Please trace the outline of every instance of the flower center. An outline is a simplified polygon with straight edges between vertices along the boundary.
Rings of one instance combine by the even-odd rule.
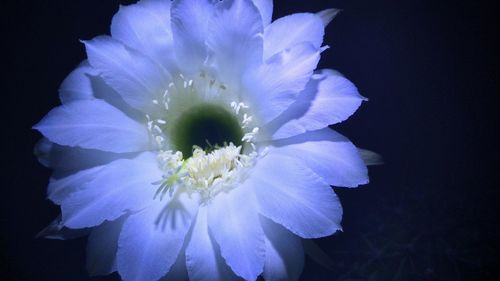
[[[222,84],[205,73],[198,75],[187,77],[181,74],[174,76],[173,80],[160,98],[152,101],[157,106],[157,110],[151,114],[146,115],[148,130],[158,150],[157,156],[159,165],[163,172],[162,178],[155,183],[158,187],[155,197],[161,200],[166,194],[170,194],[170,198],[177,198],[176,194],[185,192],[199,194],[202,202],[207,202],[219,193],[228,191],[238,186],[245,178],[259,155],[255,142],[256,137],[259,133],[258,122],[251,113],[251,108],[241,100],[237,92]]]
[[[224,147],[231,143],[238,147],[242,144],[243,132],[239,122],[232,113],[220,106],[209,104],[203,104],[192,107],[182,114],[174,123],[170,131],[173,146],[176,150],[181,152],[186,159],[193,155],[193,150],[198,147],[205,151],[210,152],[217,148]]]

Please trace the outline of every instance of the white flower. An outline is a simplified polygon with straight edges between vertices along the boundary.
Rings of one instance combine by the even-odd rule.
[[[219,1],[197,0],[143,0],[136,4],[122,7],[112,20],[111,36],[100,36],[85,42],[88,59],[69,75],[60,88],[61,105],[50,112],[35,128],[45,136],[35,150],[43,162],[55,171],[48,188],[48,197],[61,207],[62,216],[45,231],[52,236],[74,235],[77,228],[89,233],[87,270],[94,276],[118,271],[123,280],[151,281],[164,277],[168,280],[255,280],[261,274],[265,280],[298,280],[303,266],[303,252],[301,240],[328,236],[341,229],[342,208],[331,186],[355,187],[368,182],[367,170],[355,146],[327,126],[345,120],[357,109],[363,100],[352,83],[333,70],[315,70],[323,48],[324,28],[337,13],[333,9],[314,14],[308,13],[294,14],[271,22],[272,0],[231,0]],[[61,229],[62,234],[49,233]]]

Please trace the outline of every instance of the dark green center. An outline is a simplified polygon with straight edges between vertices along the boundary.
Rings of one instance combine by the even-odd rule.
[[[242,144],[243,133],[239,123],[235,116],[222,107],[214,105],[204,104],[205,105],[196,106],[183,113],[175,122],[171,131],[171,136],[174,146],[177,150],[182,152],[185,159],[192,156],[193,146],[197,146],[202,148],[206,151],[210,151],[217,147],[222,147],[227,144],[232,143],[237,146]]]

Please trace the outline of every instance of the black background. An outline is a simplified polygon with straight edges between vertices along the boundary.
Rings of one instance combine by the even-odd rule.
[[[499,58],[492,52],[498,49],[500,33],[495,10],[484,1],[417,1],[367,0],[311,1],[275,1],[275,18],[295,12],[309,11],[314,12],[330,7],[341,8],[342,12],[328,28],[325,40],[332,48],[323,55],[320,67],[335,68],[354,81],[362,94],[370,99],[351,119],[335,127],[359,146],[376,151],[383,155],[386,164],[370,168],[371,184],[358,189],[336,189],[344,206],[344,232],[316,241],[334,262],[329,270],[307,259],[302,279],[346,281],[381,280],[498,280],[495,268],[499,267],[498,218],[496,207],[498,203],[498,140],[494,136],[498,119],[499,72],[494,63]],[[38,164],[31,151],[40,134],[29,129],[53,107],[58,105],[57,90],[61,81],[85,56],[80,39],[89,39],[100,34],[109,33],[110,20],[120,5],[130,1],[74,0],[20,0],[1,3],[2,45],[2,173],[0,231],[0,280],[89,280],[84,268],[85,240],[55,241],[34,238],[36,234],[57,215],[59,209],[44,198],[50,171]],[[116,275],[90,280],[118,280]]]

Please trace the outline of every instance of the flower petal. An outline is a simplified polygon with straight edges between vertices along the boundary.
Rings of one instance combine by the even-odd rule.
[[[172,266],[167,274],[167,275],[160,279],[158,280],[161,281],[189,281],[188,276],[186,265],[185,248],[185,243],[184,246],[180,251],[178,256],[175,262]]]
[[[45,166],[54,169],[58,178],[60,177],[61,172],[65,173],[69,173],[94,167],[106,164],[118,159],[128,158],[127,159],[137,156],[137,153],[116,153],[90,149],[85,149],[77,147],[62,146],[51,142],[46,138],[42,138],[35,146],[35,154],[39,159],[40,162]]]
[[[207,48],[205,42],[208,32],[208,26],[209,18],[214,14],[214,5],[208,0],[176,0],[172,2],[171,13],[171,21],[174,43],[174,49],[177,60],[181,69],[187,72],[199,71],[203,66],[207,57]]]
[[[303,238],[317,238],[330,235],[341,229],[340,225],[342,210],[339,200],[328,184],[307,167],[298,162],[294,158],[275,153],[273,149],[268,155],[258,161],[253,169],[253,173],[244,184],[254,189],[261,210],[261,214],[284,226],[291,231]],[[290,154],[297,158],[296,154]]]
[[[53,202],[59,205],[71,194],[80,190],[84,187],[85,184],[91,181],[97,177],[97,176],[105,166],[97,166],[92,168],[80,171],[73,173],[68,176],[60,178],[52,177],[49,182],[47,194],[49,199]]]
[[[120,95],[104,82],[104,80],[100,77],[98,72],[86,61],[84,61],[72,72],[68,75],[59,88],[59,96],[62,104],[66,104],[75,101],[96,99],[95,98],[104,100],[126,114],[130,117],[136,120],[140,120],[140,116],[137,111],[132,108],[122,99]]]
[[[304,253],[301,239],[293,234],[289,231],[281,226],[264,217],[261,217],[262,226],[266,235],[266,261],[264,269],[263,276],[266,281],[291,281],[298,280],[302,272],[304,265]]]
[[[265,260],[265,253],[264,234],[260,224],[255,201],[250,190],[241,186],[225,194],[219,194],[214,199],[209,206],[208,218],[210,230],[219,246],[221,251],[222,256],[235,274],[247,280],[255,280],[262,273]]]
[[[319,61],[321,51],[309,43],[302,43],[275,55],[267,62],[246,75],[244,78],[244,82],[246,90],[250,95],[251,103],[257,112],[260,119],[264,122],[268,122],[275,118],[293,103],[300,92],[304,89]]]
[[[59,89],[59,96],[62,103],[68,103],[72,101],[79,100],[86,100],[95,98],[93,92],[91,81],[87,75],[93,72],[92,68],[87,61],[84,61],[74,70],[67,76],[61,85]]]
[[[257,7],[261,15],[263,24],[264,27],[269,25],[272,21],[273,7],[273,0],[253,0],[254,5]]]
[[[324,26],[320,17],[314,14],[308,13],[299,13],[280,18],[275,21],[265,29],[264,36],[264,58],[265,60],[282,51],[293,46],[304,42],[308,42],[316,48],[320,48],[323,42],[324,32]]]
[[[346,138],[340,134],[328,128],[310,132],[287,139],[273,142],[278,148],[272,150],[276,153],[284,155],[292,155],[300,160],[312,170],[326,181],[328,184],[343,187],[356,187],[363,184],[367,184],[369,180],[367,168],[360,156],[356,147]]]
[[[91,149],[97,149],[116,153],[133,152],[146,150],[149,146],[149,135],[146,127],[129,118],[122,112],[102,100],[95,99],[89,100],[72,102],[58,107],[49,112],[34,128],[38,130],[51,141],[61,145],[74,146]]]
[[[37,234],[36,238],[42,237],[48,239],[65,240],[79,238],[83,236],[87,236],[90,232],[91,228],[77,229],[71,229],[64,226],[61,220],[61,215],[60,215],[55,219],[46,227]]]
[[[82,187],[77,191],[72,193],[61,202],[61,208],[64,225],[71,228],[78,228],[89,227],[101,224],[105,220],[114,220],[121,216],[128,211],[139,210],[152,202],[156,189],[152,183],[161,179],[162,173],[157,166],[157,161],[154,154],[150,153],[144,153],[132,160],[118,160],[111,163],[102,168],[92,180],[82,183]]]
[[[341,122],[348,118],[358,109],[362,102],[368,100],[359,94],[357,88],[348,80],[336,71],[330,70],[322,70],[310,80],[304,91],[300,94],[295,102],[282,114],[270,124],[271,130],[275,132],[272,137],[274,139],[286,138],[309,131],[321,129],[333,124]]]
[[[222,281],[231,281],[237,279],[237,278],[222,258],[219,248],[209,233],[207,207],[201,206],[198,212],[186,251],[186,263],[190,280],[193,281],[215,280]]]
[[[157,280],[167,274],[176,260],[183,245],[185,237],[192,223],[192,219],[196,214],[198,203],[196,197],[190,198],[186,193],[182,193],[178,199],[171,199],[168,203],[156,201],[147,208],[140,212],[130,216],[125,223],[119,239],[119,247],[117,261],[118,271],[124,281],[140,281]]]
[[[90,64],[99,72],[108,85],[109,85],[120,94],[124,101],[135,108],[149,114],[155,110],[155,106],[152,101],[159,98],[167,88],[170,78],[169,74],[158,64],[154,62],[144,55],[132,49],[125,47],[121,42],[106,36],[100,36],[88,41],[84,42]]]
[[[93,228],[87,240],[87,245],[86,266],[87,270],[91,276],[104,275],[110,274],[116,270],[116,255],[118,248],[118,240],[123,224],[126,219],[126,215],[114,221],[108,221],[95,228]]]
[[[329,25],[329,24],[337,15],[340,11],[340,10],[330,8],[332,9],[325,9],[315,14],[320,17],[325,27]]]
[[[121,41],[130,47],[149,56],[152,59],[158,62],[169,70],[173,61],[173,42],[172,33],[170,25],[170,11],[171,1],[155,0],[143,0],[135,4],[127,6],[121,6],[118,12],[113,18],[111,26],[111,31],[112,37]]]
[[[210,35],[207,39],[207,44],[211,53],[211,57],[216,65],[218,74],[223,83],[229,84],[233,87],[239,86],[241,74],[251,66],[256,66],[262,63],[262,53],[263,47],[262,36],[263,30],[262,19],[258,10],[251,0],[226,0],[216,4],[216,13],[209,23],[209,31]]]

